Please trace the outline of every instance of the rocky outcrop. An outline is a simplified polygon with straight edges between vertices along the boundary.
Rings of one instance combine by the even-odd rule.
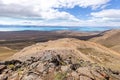
[[[0,80],[120,80],[120,54],[117,53],[105,47],[98,44],[86,41],[83,41],[75,39],[70,39],[66,38],[68,39],[63,39],[52,41],[47,42],[43,43],[38,43],[36,44],[25,48],[21,51],[17,53],[11,57],[6,61],[0,62]]]
[[[63,38],[65,39],[60,39],[52,41],[50,41],[42,43],[38,43],[31,46],[25,48],[11,57],[10,58],[9,60],[13,60],[12,59],[16,60],[25,61],[31,57],[43,57],[43,54],[57,54],[55,55],[59,54],[63,56],[61,57],[64,58],[66,56],[73,56],[74,58],[81,59],[92,62],[98,63],[103,66],[114,69],[115,70],[119,70],[120,72],[120,54],[110,49],[96,43],[91,42],[87,41],[84,41],[72,38]],[[73,61],[74,63],[74,60]]]
[[[32,57],[22,62],[18,60],[13,60],[2,62],[0,64],[0,80],[120,80],[120,72],[116,71],[114,71],[110,69],[100,66],[96,63],[91,63],[90,61],[86,61],[82,59],[73,58],[75,57],[73,56],[63,56],[59,54],[43,54],[42,57]]]

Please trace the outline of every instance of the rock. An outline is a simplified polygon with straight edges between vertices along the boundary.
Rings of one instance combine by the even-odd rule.
[[[0,65],[4,65],[4,61],[0,61]]]
[[[74,71],[81,66],[79,65],[81,64],[77,63],[75,64],[71,64],[70,68],[72,69],[70,70],[74,70]]]
[[[75,60],[70,60],[73,59],[74,58],[69,58],[68,60],[68,57],[64,58],[60,56],[62,55],[45,54],[44,53],[43,58],[36,57],[32,57],[29,59],[23,62],[20,62],[16,60],[8,61],[6,61],[4,65],[0,65],[1,74],[0,75],[0,80],[119,80],[120,75],[118,71],[114,71],[110,69],[105,68],[97,65],[97,64],[98,63],[94,64],[88,61],[80,60],[79,62],[79,60],[75,62]],[[47,51],[50,52],[52,51]],[[68,61],[67,63],[65,62]],[[69,62],[70,61],[70,64]]]
[[[61,71],[63,72],[67,72],[70,66],[68,65],[66,66],[61,66]]]
[[[36,70],[41,73],[44,71],[45,71],[45,67],[43,63],[39,63],[39,65],[37,65]]]
[[[21,80],[37,80],[37,79],[39,76],[34,73],[30,72],[32,73],[28,73],[23,76]]]
[[[116,75],[120,75],[120,72],[118,71],[113,71],[111,70],[112,73]]]
[[[64,62],[67,64],[72,64],[71,58],[70,56],[68,60],[67,58]]]
[[[4,74],[0,75],[0,80],[8,80],[8,76],[9,75]]]
[[[80,79],[81,80],[95,80],[88,77],[83,75],[83,77],[81,74]]]
[[[76,70],[79,74],[83,76],[84,75],[89,77],[90,78],[94,79],[94,77],[91,73],[88,67],[81,67]]]
[[[59,56],[61,55],[57,55],[53,57],[51,61],[51,62],[55,64],[55,66],[57,66],[62,65],[62,61],[63,62],[61,57]]]
[[[19,80],[20,78],[18,74],[19,73],[16,73],[12,74],[9,78],[9,80]]]
[[[22,62],[18,60],[12,60],[10,61],[5,61],[5,63],[3,64],[8,65],[13,64],[13,65],[17,64],[21,64]]]
[[[49,63],[50,68],[51,67],[55,67],[54,63]]]
[[[34,63],[30,65],[29,69],[33,69],[37,67],[38,66],[40,62],[34,62]]]
[[[79,79],[79,74],[77,72],[73,71],[71,74],[71,76],[75,78],[77,80]]]
[[[41,61],[50,61],[53,57],[53,55],[48,53],[49,54],[44,54],[44,55],[41,59]]]
[[[0,65],[0,75],[3,71],[3,70],[7,68],[7,66],[5,65]]]
[[[54,71],[56,69],[54,67],[50,67],[48,72],[50,73]]]

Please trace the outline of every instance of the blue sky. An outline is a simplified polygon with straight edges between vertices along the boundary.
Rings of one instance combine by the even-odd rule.
[[[0,0],[0,24],[3,25],[32,25],[49,26],[47,25],[54,26],[120,26],[120,0]]]

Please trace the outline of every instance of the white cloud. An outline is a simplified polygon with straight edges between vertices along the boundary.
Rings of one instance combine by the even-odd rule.
[[[97,21],[106,22],[112,22],[110,23],[116,22],[120,22],[120,9],[106,9],[108,10],[103,10],[98,12],[94,12],[90,14],[93,16],[93,20],[95,21],[99,20]]]
[[[61,12],[53,8],[73,8],[74,6],[87,7],[96,8],[102,5],[107,3],[110,0],[0,0],[2,1],[0,5],[0,16],[17,17],[39,17],[45,19],[52,19],[59,18],[57,19],[65,17],[67,20],[67,18],[70,19],[76,20],[75,17],[70,14],[66,12]]]
[[[86,7],[91,6],[89,7],[99,6],[105,4],[111,0],[1,0],[4,2],[2,3],[8,4],[12,4],[25,5],[30,6],[28,5],[33,6],[37,5],[41,7],[39,8],[45,8],[43,9],[54,7],[58,8],[61,7],[69,7],[69,8],[73,7],[77,5],[81,7]]]
[[[71,14],[67,12],[63,11],[59,11],[58,8],[72,8],[76,6],[82,7],[84,8],[89,7],[93,9],[99,8],[103,8],[107,5],[105,4],[111,0],[0,0],[0,16],[3,17],[10,17],[19,18],[23,18],[16,21],[17,20],[12,21],[8,20],[0,20],[0,24],[15,24],[36,25],[58,25],[65,26],[63,25],[70,26],[96,26],[111,25],[115,26],[120,25],[119,21],[117,20],[120,20],[120,10],[111,9],[107,10],[104,10],[99,12],[95,12],[91,13],[92,17],[91,19],[87,20],[81,20],[77,18]],[[40,20],[31,20],[32,18],[36,18]],[[30,17],[31,19],[29,20]]]
[[[94,17],[107,18],[120,18],[120,9],[110,9],[106,10],[103,10],[99,12],[94,12],[90,14]]]

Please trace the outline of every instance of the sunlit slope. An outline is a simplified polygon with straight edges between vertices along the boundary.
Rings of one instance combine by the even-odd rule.
[[[34,45],[24,48],[24,49],[17,53],[9,59],[17,59],[23,61],[29,59],[31,57],[42,57],[43,54],[59,54],[63,56],[63,57],[67,57],[72,56],[77,59],[83,59],[87,61],[94,62],[92,63],[97,63],[103,66],[114,69],[119,70],[120,68],[120,54],[103,46],[99,44],[87,41],[83,41],[71,38],[66,38],[62,39],[51,41],[46,42],[42,43],[38,43]]]
[[[0,47],[0,60],[4,60],[9,57],[16,53],[17,51],[11,49],[6,47]]]
[[[120,30],[108,30],[110,31],[106,31],[102,33],[99,34],[102,36],[92,38],[92,39],[89,40],[95,42],[96,42],[101,44],[116,51],[120,53]]]

